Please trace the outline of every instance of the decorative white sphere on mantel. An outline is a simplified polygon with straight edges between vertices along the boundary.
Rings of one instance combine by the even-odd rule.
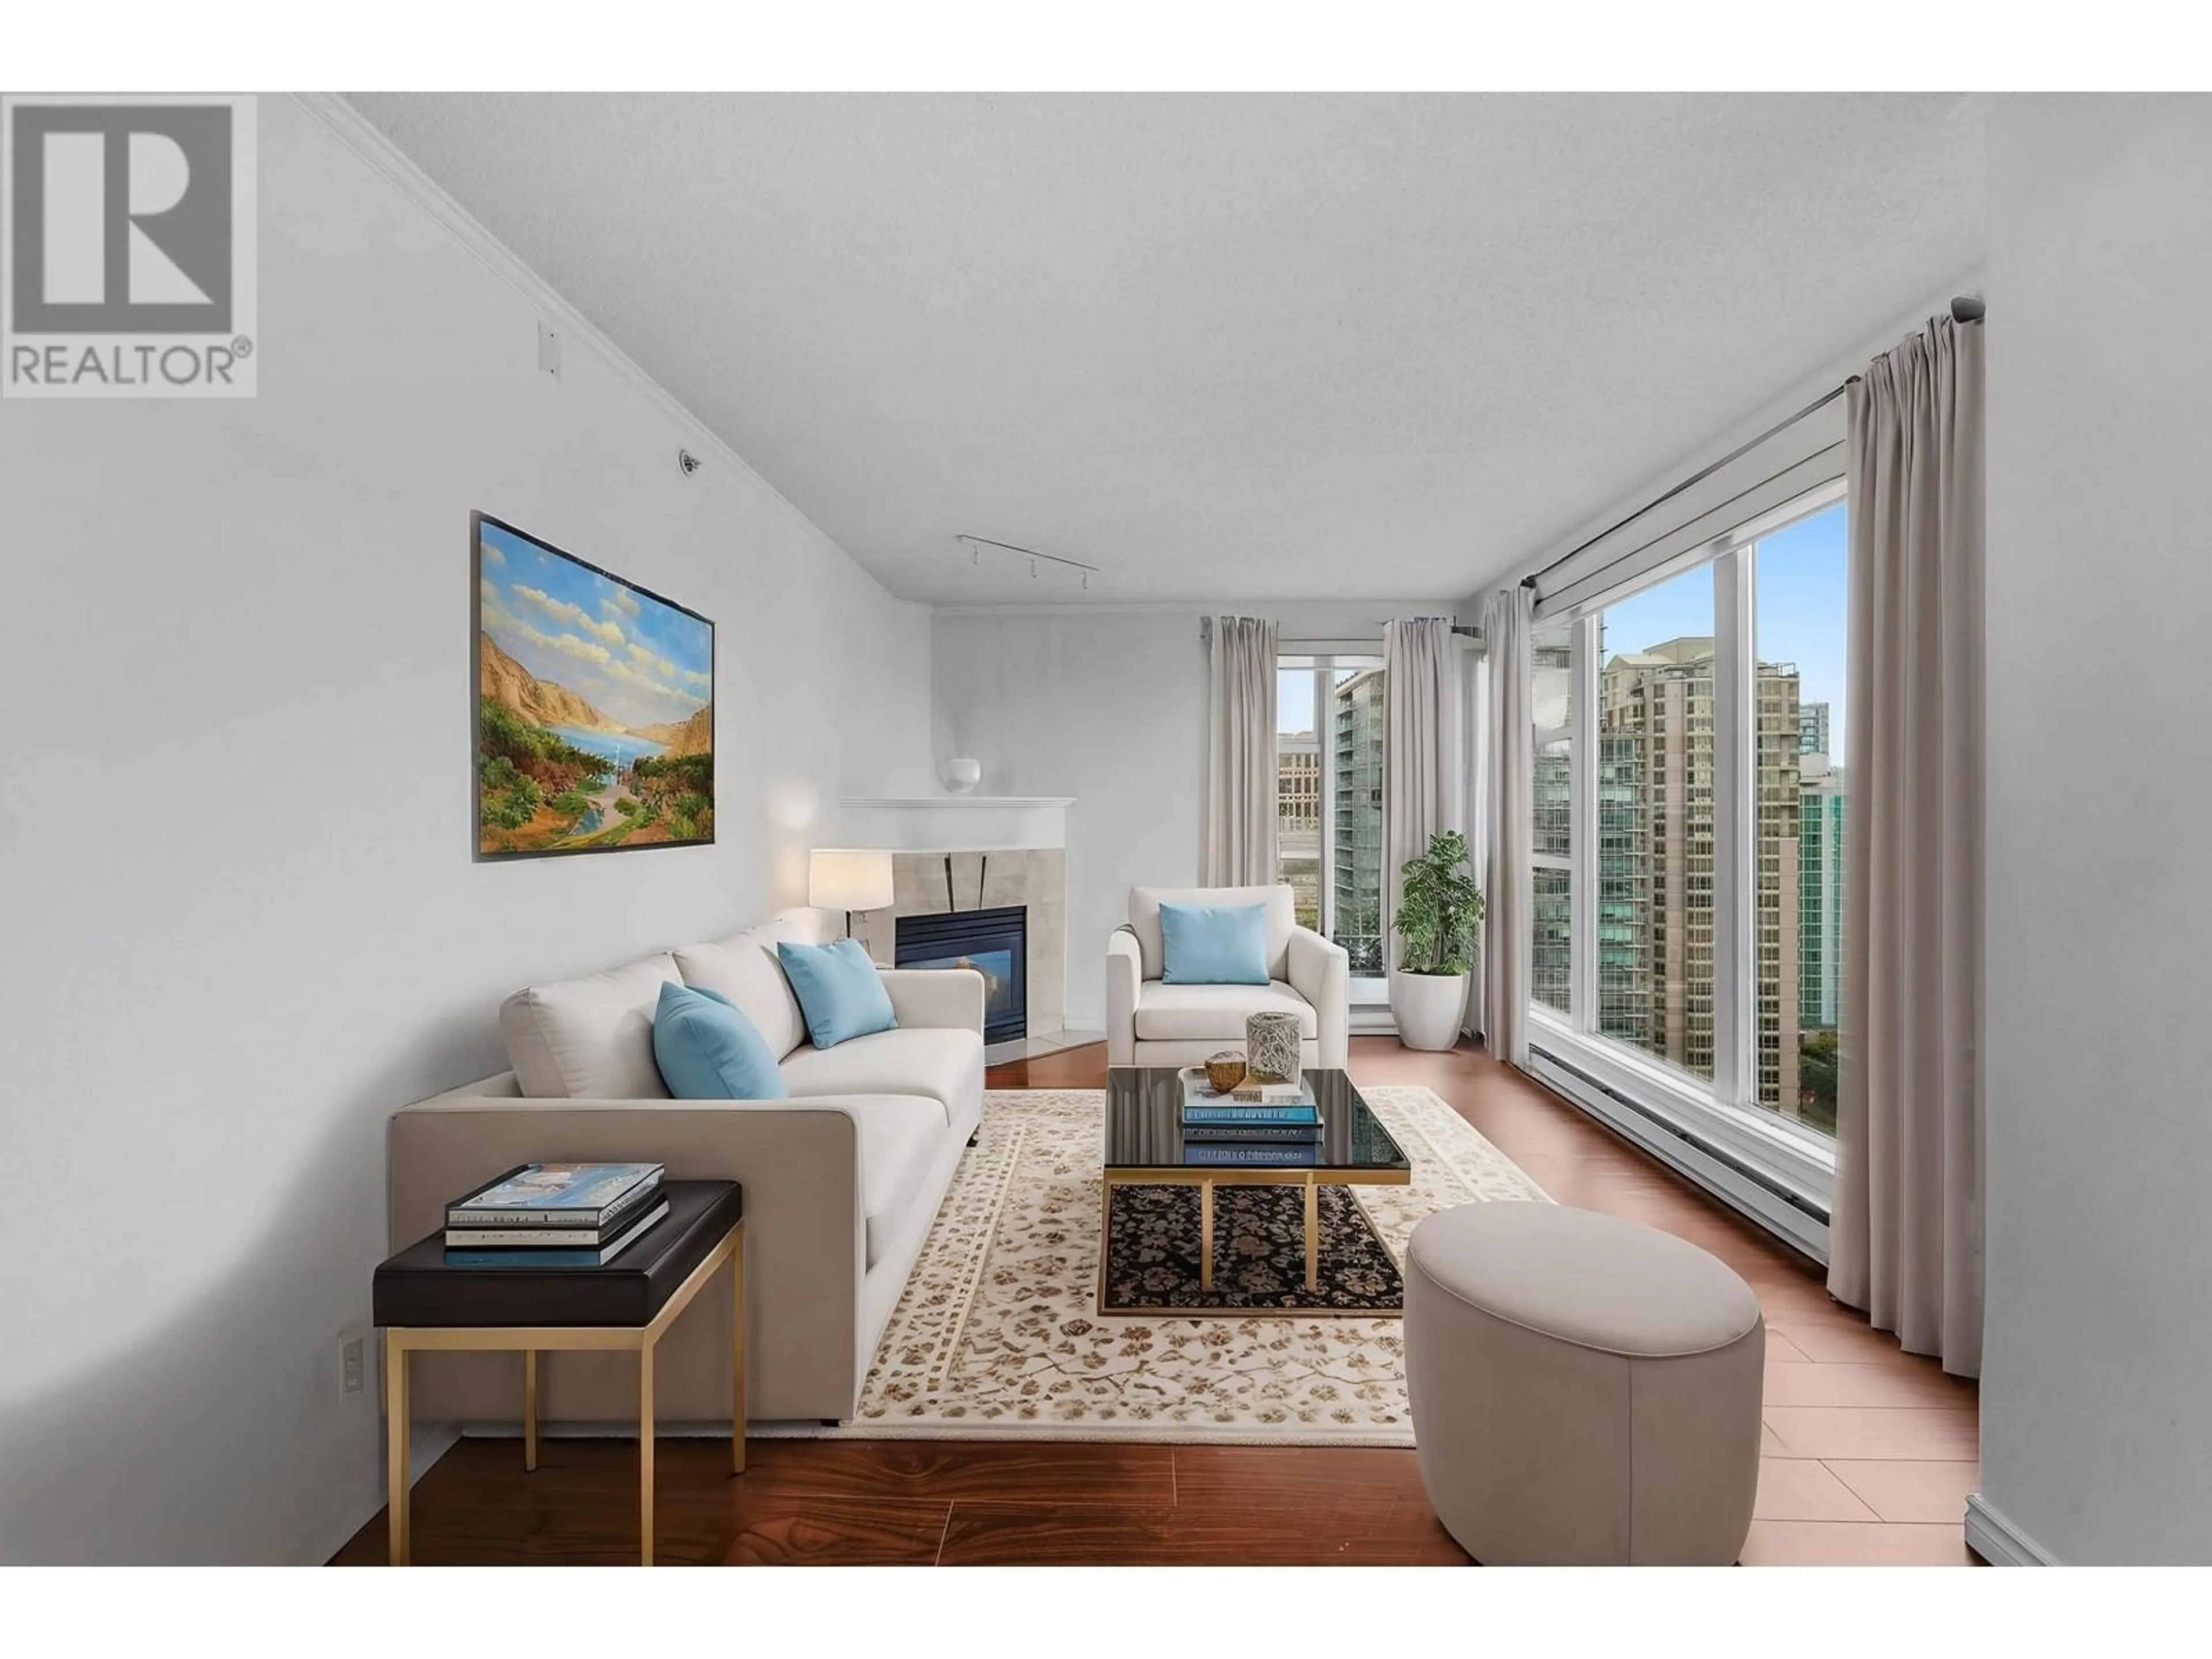
[[[975,788],[981,779],[981,769],[979,760],[970,757],[954,757],[941,762],[939,778],[947,791],[956,794],[965,794]]]

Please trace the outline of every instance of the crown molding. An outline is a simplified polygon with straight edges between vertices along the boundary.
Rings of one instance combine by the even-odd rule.
[[[734,474],[759,490],[827,547],[834,549],[901,605],[918,604],[892,592],[675,396],[501,241],[340,94],[307,91],[289,96],[401,195],[423,210],[491,272],[560,327],[569,343],[584,346]]]

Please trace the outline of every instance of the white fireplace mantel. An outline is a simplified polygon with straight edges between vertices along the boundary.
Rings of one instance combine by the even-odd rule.
[[[1066,843],[1066,814],[1075,798],[963,796],[843,798],[844,835],[855,844],[909,851],[987,851],[1064,848]]]

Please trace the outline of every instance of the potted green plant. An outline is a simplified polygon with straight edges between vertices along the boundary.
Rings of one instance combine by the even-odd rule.
[[[1407,1048],[1443,1051],[1455,1046],[1460,1036],[1485,899],[1468,868],[1469,851],[1464,834],[1446,830],[1432,836],[1425,852],[1403,864],[1401,894],[1394,920],[1400,946],[1399,963],[1390,976],[1390,1004],[1401,1040]]]

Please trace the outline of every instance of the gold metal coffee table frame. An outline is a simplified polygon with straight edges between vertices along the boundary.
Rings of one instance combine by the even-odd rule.
[[[641,1327],[478,1327],[387,1328],[385,1334],[385,1389],[387,1419],[387,1486],[390,1565],[408,1565],[412,1550],[408,1475],[411,1443],[408,1388],[409,1354],[416,1352],[523,1352],[525,1366],[523,1422],[526,1471],[535,1471],[538,1464],[538,1355],[541,1351],[635,1351],[639,1355],[640,1518],[641,1565],[653,1565],[654,1528],[654,1350],[661,1337],[723,1263],[731,1265],[733,1284],[732,1473],[742,1475],[745,1468],[745,1319],[744,1293],[744,1222],[740,1218],[675,1291],[649,1323]]]
[[[1106,1314],[1106,1261],[1109,1248],[1112,1194],[1119,1185],[1198,1185],[1200,1189],[1201,1222],[1200,1289],[1213,1289],[1213,1189],[1217,1184],[1303,1187],[1307,1290],[1318,1291],[1320,1237],[1318,1189],[1324,1185],[1410,1185],[1411,1169],[1234,1166],[1224,1167],[1108,1166],[1103,1170],[1101,1220],[1101,1265],[1097,1300],[1099,1313]],[[1240,1314],[1259,1316],[1310,1316],[1327,1310],[1262,1307],[1237,1310]],[[1163,1310],[1194,1315],[1204,1313],[1203,1309]],[[1364,1316],[1376,1316],[1375,1310],[1361,1310]]]

